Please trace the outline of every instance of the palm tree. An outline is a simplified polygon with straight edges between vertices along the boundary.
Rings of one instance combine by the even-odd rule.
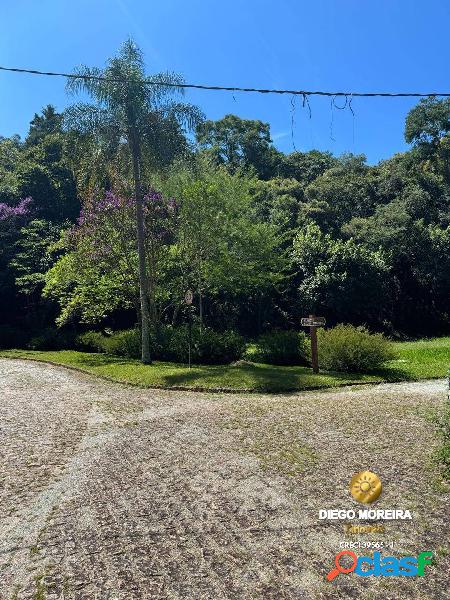
[[[74,74],[80,77],[68,79],[67,88],[70,93],[87,92],[96,104],[78,103],[65,111],[65,123],[70,129],[83,133],[95,134],[110,148],[118,148],[121,143],[125,141],[130,151],[136,208],[136,233],[139,269],[139,275],[142,345],[142,363],[151,364],[150,340],[149,284],[144,243],[145,237],[141,175],[143,146],[151,140],[151,125],[156,115],[168,119],[175,119],[182,127],[195,128],[202,118],[202,114],[197,107],[181,102],[174,101],[173,97],[183,95],[184,89],[180,86],[184,81],[178,74],[166,72],[146,77],[142,52],[130,38],[122,46],[117,56],[109,59],[104,69],[82,66],[77,68]]]

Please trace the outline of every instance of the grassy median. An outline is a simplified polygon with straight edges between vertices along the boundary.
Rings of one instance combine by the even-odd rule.
[[[450,337],[410,342],[399,342],[394,344],[398,358],[387,364],[385,369],[369,374],[324,372],[314,375],[309,368],[297,366],[287,367],[262,364],[215,365],[193,366],[190,370],[187,365],[156,361],[151,365],[143,365],[139,361],[101,354],[72,351],[44,351],[8,350],[0,352],[0,356],[8,358],[22,358],[54,363],[74,368],[120,382],[129,383],[145,387],[165,387],[201,389],[215,389],[280,392],[340,386],[342,385],[388,381],[402,381],[444,377],[450,365]]]

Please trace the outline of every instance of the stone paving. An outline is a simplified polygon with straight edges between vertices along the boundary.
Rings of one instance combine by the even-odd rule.
[[[6,359],[0,360],[0,599],[132,600],[139,599],[303,599],[366,598],[434,600],[450,598],[447,588],[450,563],[448,491],[440,483],[430,459],[438,441],[429,414],[442,408],[446,384],[442,381],[387,385],[281,396],[239,396],[146,390],[113,384],[50,365]],[[368,467],[380,474],[385,488],[377,507],[413,509],[414,523],[386,523],[386,539],[395,541],[394,555],[439,549],[435,566],[422,578],[361,578],[341,575],[331,585],[324,578],[344,537],[342,524],[318,521],[318,508],[356,508],[348,493],[348,481],[354,472]]]

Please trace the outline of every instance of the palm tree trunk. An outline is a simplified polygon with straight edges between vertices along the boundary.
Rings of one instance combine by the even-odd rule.
[[[151,364],[150,345],[150,322],[148,292],[149,291],[145,251],[145,236],[143,206],[143,200],[141,190],[140,165],[139,163],[140,153],[140,145],[134,128],[132,128],[130,136],[130,147],[132,159],[136,206],[137,246],[139,266],[140,299],[141,313],[142,356],[143,364]]]

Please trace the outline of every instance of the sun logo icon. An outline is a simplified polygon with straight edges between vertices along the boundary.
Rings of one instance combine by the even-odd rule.
[[[381,481],[375,473],[368,471],[363,471],[354,475],[351,480],[350,487],[350,491],[354,499],[361,503],[369,504],[375,501],[380,496],[382,489]]]

